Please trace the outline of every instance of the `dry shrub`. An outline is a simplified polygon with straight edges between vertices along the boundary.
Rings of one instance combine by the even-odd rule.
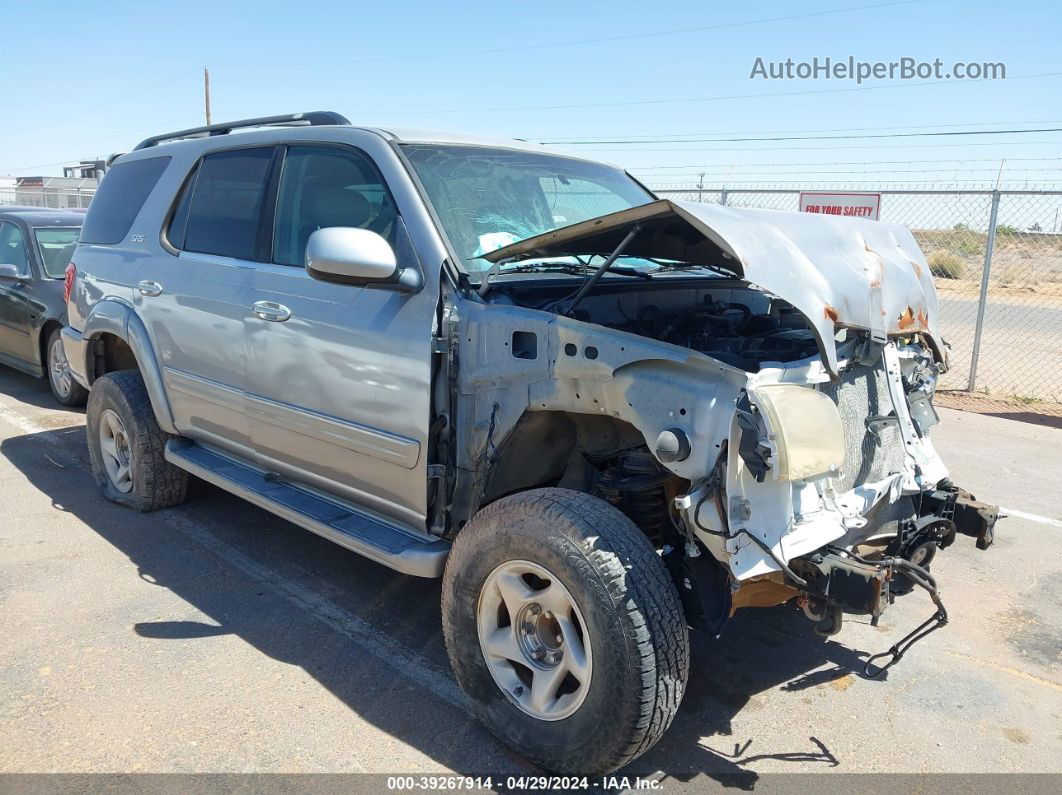
[[[935,277],[949,279],[960,279],[964,277],[966,270],[965,262],[961,257],[945,249],[939,249],[929,254],[927,261],[932,273]]]

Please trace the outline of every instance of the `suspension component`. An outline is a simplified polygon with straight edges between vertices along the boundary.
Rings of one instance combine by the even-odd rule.
[[[629,517],[649,538],[657,547],[661,544],[666,523],[670,522],[668,502],[664,484],[674,476],[657,462],[653,455],[646,450],[629,450],[619,454],[611,466],[600,475],[596,483],[599,494]]]

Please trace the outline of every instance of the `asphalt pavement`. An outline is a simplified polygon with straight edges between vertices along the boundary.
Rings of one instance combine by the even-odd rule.
[[[101,500],[89,472],[82,412],[55,407],[45,383],[0,368],[0,772],[350,772],[498,774],[536,772],[474,722],[450,672],[441,636],[438,581],[403,577],[198,481],[184,506],[141,515]],[[944,410],[934,437],[957,482],[1012,511],[998,526],[996,546],[983,553],[962,536],[933,563],[952,622],[917,646],[880,681],[860,674],[866,654],[882,651],[932,614],[932,605],[920,592],[899,600],[873,628],[864,617],[848,617],[842,634],[822,641],[795,607],[741,610],[718,639],[694,636],[690,686],[676,721],[660,743],[623,772],[654,777],[672,791],[723,780],[751,785],[764,773],[1062,772],[1062,511],[1057,497],[1062,476],[1062,429]]]

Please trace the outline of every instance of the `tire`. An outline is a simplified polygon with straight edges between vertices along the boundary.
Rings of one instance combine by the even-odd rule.
[[[442,591],[442,615],[445,643],[457,680],[471,700],[477,717],[504,743],[548,771],[562,774],[599,775],[622,767],[654,745],[673,720],[685,690],[689,664],[688,632],[679,597],[661,559],[641,531],[620,510],[588,494],[548,487],[506,497],[482,509],[456,537],[445,569]],[[545,702],[548,708],[534,709],[534,682],[540,673],[527,653],[527,628],[525,606],[514,616],[503,595],[497,615],[491,610],[502,592],[499,577],[516,572],[535,601],[558,583],[575,604],[568,622],[575,625],[590,663],[587,684],[566,677],[557,693],[574,692]],[[526,670],[484,650],[493,632],[503,638],[507,612]],[[522,569],[553,576],[542,591],[535,573],[519,574]],[[560,632],[555,639],[568,655],[568,633]],[[511,675],[525,682],[529,672],[533,675],[526,690]],[[573,712],[569,709],[582,688],[586,689]],[[497,671],[511,671],[506,681]]]
[[[185,500],[188,478],[187,473],[164,459],[164,445],[170,436],[159,428],[141,375],[136,369],[108,373],[95,381],[89,394],[86,415],[88,442],[92,472],[102,495],[109,500],[142,512],[178,505]],[[110,454],[104,451],[104,437],[108,437],[113,444]],[[121,465],[123,457],[128,478],[121,477]]]
[[[85,404],[89,392],[77,382],[72,376],[63,346],[60,329],[56,328],[49,335],[46,343],[45,354],[45,365],[46,373],[53,396],[60,404],[70,407],[81,406]]]

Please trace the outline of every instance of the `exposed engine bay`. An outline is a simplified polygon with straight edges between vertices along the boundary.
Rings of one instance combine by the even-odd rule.
[[[454,500],[462,515],[506,493],[547,485],[587,492],[612,503],[641,529],[670,569],[691,626],[716,634],[736,609],[795,602],[824,636],[839,632],[844,612],[878,617],[898,595],[925,590],[936,609],[932,617],[886,652],[887,665],[866,661],[869,676],[898,661],[911,644],[948,621],[929,563],[960,534],[973,536],[982,550],[990,545],[998,511],[954,485],[929,436],[937,417],[931,402],[945,359],[937,327],[936,295],[924,258],[907,229],[892,225],[660,201],[520,241],[485,256],[499,267],[484,277],[479,303],[467,305],[458,332],[463,345],[458,390],[475,421],[458,461],[469,473],[488,472],[482,483],[470,478]],[[664,265],[646,274],[626,262],[604,276],[623,250],[636,260]]]
[[[705,288],[701,279],[695,288],[688,283],[670,285],[662,278],[660,285],[641,282],[603,285],[581,302],[573,314],[573,318],[691,349],[748,372],[758,371],[762,362],[789,362],[813,356],[818,350],[815,336],[805,317],[787,302],[733,280],[719,278],[719,287]],[[494,299],[547,310],[573,288],[527,283],[508,283],[495,288]]]

